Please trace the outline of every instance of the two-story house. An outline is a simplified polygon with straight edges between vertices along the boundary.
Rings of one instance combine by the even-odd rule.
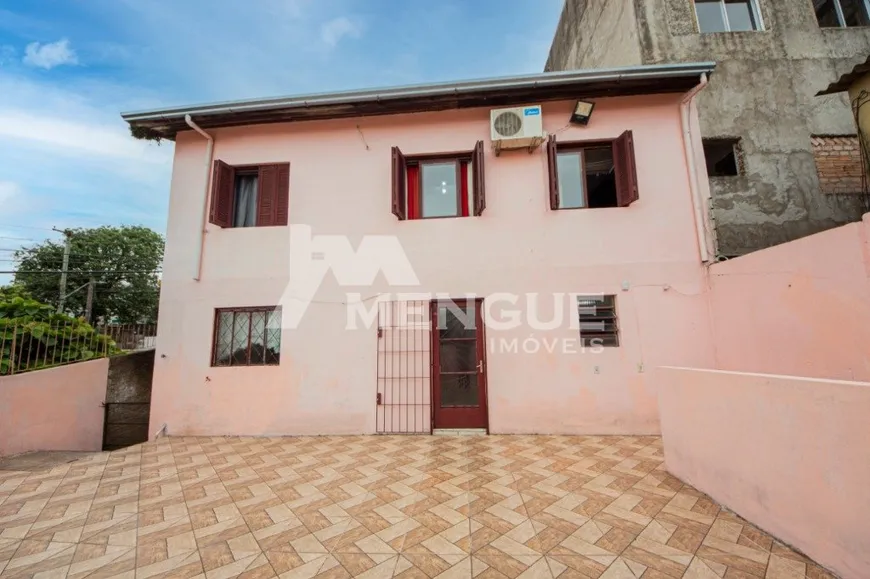
[[[706,366],[711,360],[703,268],[712,248],[706,216],[709,193],[694,98],[714,68],[711,62],[579,71],[191,106],[124,114],[136,137],[174,139],[175,149],[152,400],[151,431],[164,427],[171,434],[249,434],[419,433],[463,427],[501,433],[657,433],[657,403],[647,370],[660,365]]]

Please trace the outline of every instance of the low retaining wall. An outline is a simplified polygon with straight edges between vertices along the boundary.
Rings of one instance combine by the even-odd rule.
[[[710,322],[717,369],[789,375],[828,379],[870,381],[870,234],[870,212],[863,220],[709,266],[709,286]]]
[[[101,405],[105,397],[109,360],[104,358],[87,362],[81,362],[49,369],[33,371],[11,376],[0,377],[0,456],[42,450],[97,451],[102,449],[103,421],[104,410]]]
[[[698,488],[756,525],[805,552],[810,557],[840,574],[845,579],[865,579],[870,577],[870,431],[870,383],[828,380],[724,371],[677,368],[657,368],[656,375],[666,466],[671,473]]]

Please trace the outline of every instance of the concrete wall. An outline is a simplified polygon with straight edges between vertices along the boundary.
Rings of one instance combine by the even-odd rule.
[[[103,421],[104,411],[101,404],[104,400],[109,363],[109,359],[101,359],[8,376],[0,377],[0,456],[41,450],[98,451],[102,449]]]
[[[639,29],[635,21],[634,3],[630,1],[617,1],[603,2],[596,0],[570,0],[565,2],[551,50],[545,70],[561,70],[571,68],[581,68],[580,66],[566,66],[566,63],[583,63],[582,68],[604,68],[608,67],[638,65],[642,63],[642,58],[638,33]]]
[[[808,379],[784,376],[676,368],[656,369],[666,469],[773,535],[794,546],[847,579],[870,578],[870,501],[866,500],[870,481],[870,430],[866,427],[870,410],[870,383]]]
[[[783,374],[823,378],[870,381],[870,213],[861,221],[714,265],[709,268],[710,292],[710,320],[718,369]]]
[[[567,0],[547,65],[548,71],[622,64],[625,54],[634,53],[634,38],[640,39],[641,64],[709,60],[719,63],[707,89],[699,95],[702,136],[742,138],[745,174],[737,177],[717,177],[710,180],[720,255],[738,255],[805,236],[859,218],[864,206],[860,197],[836,197],[821,195],[809,138],[814,134],[853,134],[857,131],[845,95],[813,96],[865,58],[870,49],[870,28],[820,29],[809,0],[759,0],[765,28],[759,32],[698,34],[692,1],[686,0]],[[609,32],[630,8],[635,11],[634,32],[624,32],[620,37]],[[570,15],[585,12],[604,15],[593,26]],[[596,47],[582,51],[569,44]],[[627,6],[622,12],[613,6]]]
[[[495,432],[658,433],[656,398],[644,369],[664,364],[707,365],[712,363],[703,272],[700,263],[679,115],[680,95],[599,99],[594,122],[585,128],[564,126],[573,102],[548,103],[543,106],[543,127],[563,140],[614,138],[629,128],[634,132],[640,200],[629,207],[555,212],[549,209],[546,153],[542,150],[506,152],[496,158],[485,141],[486,212],[480,217],[399,221],[390,212],[391,146],[399,146],[407,155],[469,149],[489,135],[489,108],[337,121],[284,124],[215,130],[215,157],[231,164],[290,162],[290,224],[311,226],[313,235],[346,235],[355,249],[365,234],[397,237],[420,283],[413,286],[390,286],[382,274],[363,287],[343,287],[328,273],[298,327],[283,329],[280,366],[210,367],[215,308],[284,304],[285,311],[298,300],[295,293],[285,296],[290,275],[290,227],[220,228],[208,225],[201,282],[193,282],[202,211],[204,138],[189,131],[179,134],[175,150],[151,414],[152,431],[166,422],[170,434],[311,434],[375,432],[378,337],[374,326],[347,331],[346,291],[360,293],[359,299],[390,292],[443,293],[453,297],[481,296],[489,300],[498,293],[540,293],[543,317],[555,293],[566,299],[568,292],[616,294],[621,346],[598,354],[564,351],[563,341],[577,341],[578,331],[568,326],[577,309],[570,303],[559,327],[543,332],[528,328],[486,332],[490,431]],[[531,338],[538,341],[529,352],[498,348],[499,339],[522,342]],[[548,351],[542,340],[557,346]],[[691,130],[698,137],[696,118]]]

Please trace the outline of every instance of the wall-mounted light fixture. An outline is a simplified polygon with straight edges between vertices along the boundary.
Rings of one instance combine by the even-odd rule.
[[[592,114],[594,103],[580,100],[578,100],[575,105],[569,123],[581,125],[587,125]]]

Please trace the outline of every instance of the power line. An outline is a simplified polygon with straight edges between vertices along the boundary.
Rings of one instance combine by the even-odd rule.
[[[18,228],[23,229],[28,229],[44,231],[50,231],[55,232],[55,230],[51,228],[47,228],[41,227],[31,226],[12,224],[4,224],[0,223],[0,227]]]
[[[93,256],[71,255],[69,259],[69,267],[81,267],[105,265],[106,262],[114,259],[110,256]],[[0,253],[0,262],[5,262],[22,263],[30,260],[29,256],[16,257],[6,254]],[[48,259],[43,258],[35,261],[41,265],[52,264],[58,266],[62,265],[62,257],[59,256]]]
[[[121,271],[109,270],[89,270],[85,271],[81,270],[73,270],[66,273],[81,274],[122,274],[145,273],[161,273],[162,270],[125,270]],[[45,271],[29,270],[25,271],[19,270],[10,270],[6,271],[0,271],[0,274],[54,274],[54,275],[63,273],[63,270],[53,270]]]
[[[108,260],[94,257],[71,256],[69,263],[70,267],[80,266],[78,267],[95,266],[104,266]],[[15,262],[31,261],[26,257],[15,257],[3,254],[0,254],[0,261]],[[63,260],[59,257],[54,258],[35,260],[40,266],[48,264],[61,264]]]
[[[62,259],[41,260],[36,264],[26,264],[24,258],[17,258],[0,256],[0,263],[13,263],[21,265],[53,266],[61,270],[62,263]],[[71,260],[68,268],[70,272],[88,270],[92,268],[101,266],[105,268],[107,264],[101,260]],[[126,264],[126,267],[135,266],[139,264]]]
[[[101,254],[97,253],[86,253],[76,252],[73,250],[70,255],[70,258],[87,259],[112,259],[118,257],[122,257],[116,254],[108,253]],[[29,247],[21,247],[19,248],[0,248],[0,251],[7,252],[16,252],[21,251],[26,252],[40,249],[39,248]],[[124,256],[125,258],[131,256]]]

